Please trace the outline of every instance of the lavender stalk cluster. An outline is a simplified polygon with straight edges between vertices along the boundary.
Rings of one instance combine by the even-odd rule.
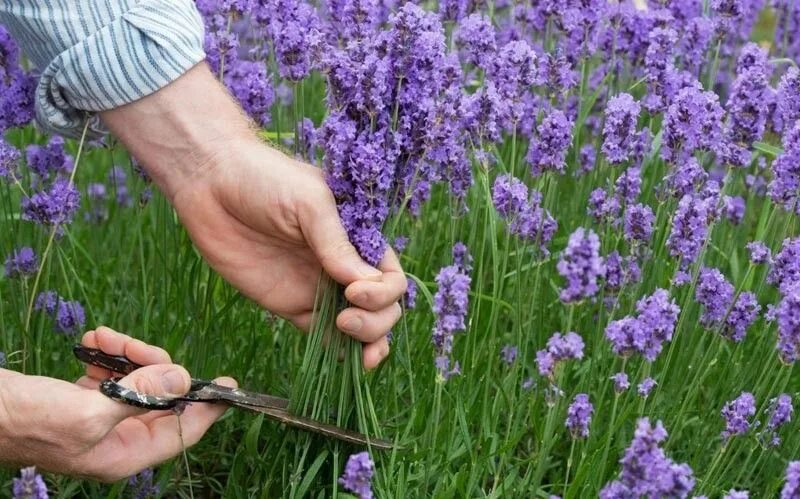
[[[634,438],[620,461],[622,469],[618,479],[606,484],[600,493],[600,499],[627,499],[635,497],[668,497],[687,498],[696,484],[691,468],[686,464],[676,463],[668,457],[661,447],[668,434],[659,420],[654,427],[646,417],[638,420]]]
[[[733,286],[718,269],[703,267],[700,271],[695,292],[696,299],[703,307],[703,313],[699,321],[708,328],[718,328],[723,336],[737,343],[743,340],[747,329],[756,319],[761,308],[752,292],[742,292],[734,299],[735,291]]]
[[[6,277],[11,278],[26,278],[35,275],[39,267],[39,260],[33,249],[29,247],[22,247],[13,251],[6,259],[4,264]]]
[[[567,282],[567,286],[560,291],[560,298],[563,303],[570,303],[591,298],[600,290],[598,282],[605,272],[604,262],[600,254],[600,240],[596,233],[590,229],[578,228],[572,233],[557,265],[557,271]]]
[[[34,310],[44,312],[54,320],[54,327],[56,332],[65,335],[74,335],[79,333],[83,328],[85,324],[85,312],[80,302],[66,300],[61,297],[54,291],[42,291],[36,298],[34,302]]]
[[[614,353],[621,356],[626,357],[636,354],[642,355],[646,360],[653,362],[661,352],[664,343],[672,340],[680,309],[675,301],[671,301],[668,292],[663,289],[657,289],[654,293],[639,300],[636,305],[638,316],[629,316],[610,322],[605,331],[605,336],[610,342]]]
[[[344,472],[338,481],[346,490],[357,495],[359,499],[373,499],[373,495],[371,482],[375,471],[375,465],[370,457],[368,452],[364,451],[350,456],[346,463]]]
[[[721,435],[725,443],[733,436],[745,434],[750,430],[752,423],[749,419],[753,417],[756,413],[756,403],[755,398],[752,393],[746,392],[742,392],[739,397],[726,403],[721,412],[722,416],[725,421],[725,428]]]
[[[493,203],[497,212],[508,224],[509,232],[538,247],[544,254],[548,254],[546,247],[551,240],[557,229],[557,223],[550,213],[541,206],[541,194],[533,189],[529,191],[523,182],[509,175],[502,175],[497,177],[493,186],[492,197]]]
[[[35,89],[37,80],[33,74],[24,70],[20,64],[20,51],[18,46],[6,29],[0,24],[0,134],[10,128],[25,126],[31,122],[34,116]]]
[[[589,436],[589,429],[594,411],[594,407],[590,401],[588,394],[581,393],[576,395],[568,408],[565,423],[566,428],[569,430],[573,438],[585,438]]]
[[[781,491],[781,499],[797,499],[800,495],[800,461],[791,461],[787,467],[786,474],[786,479],[783,487]]]
[[[557,332],[548,340],[546,348],[536,353],[536,362],[538,369],[540,375],[553,379],[555,376],[555,369],[559,363],[572,359],[578,360],[583,358],[585,345],[581,336],[574,332],[569,332],[563,335]]]
[[[442,268],[436,276],[437,291],[434,297],[433,311],[436,318],[433,328],[432,339],[436,355],[435,363],[438,371],[445,380],[454,375],[460,374],[460,367],[457,361],[451,367],[451,357],[453,346],[453,339],[456,334],[466,332],[467,327],[466,323],[469,301],[468,295],[471,283],[469,257],[463,244],[457,243],[453,249],[454,264]]]
[[[49,496],[47,487],[42,476],[36,472],[35,467],[30,467],[20,470],[20,477],[12,479],[12,499],[48,499]]]

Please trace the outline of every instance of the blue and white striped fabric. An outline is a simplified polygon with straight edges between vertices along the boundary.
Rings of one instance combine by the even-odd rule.
[[[176,79],[203,59],[203,24],[193,0],[0,0],[0,23],[6,26],[31,61],[42,72],[36,95],[36,114],[39,125],[50,131],[73,137],[79,135],[89,118],[92,137],[102,133],[103,129],[94,113],[127,104],[152,93]]]

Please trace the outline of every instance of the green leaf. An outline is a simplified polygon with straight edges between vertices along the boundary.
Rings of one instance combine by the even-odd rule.
[[[321,467],[328,455],[328,450],[323,450],[317,457],[307,471],[295,494],[296,497],[304,497],[310,486],[312,481],[317,475]]]
[[[258,456],[258,439],[265,416],[261,413],[252,422],[246,434],[244,441],[246,453],[251,456]]]
[[[772,145],[768,143],[762,142],[754,142],[753,147],[758,151],[770,156],[775,157],[780,156],[784,152],[782,148],[777,146]]]

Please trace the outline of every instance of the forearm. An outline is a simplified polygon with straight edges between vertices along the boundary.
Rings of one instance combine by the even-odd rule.
[[[135,158],[140,161],[168,197],[172,198],[179,187],[204,169],[212,166],[216,158],[230,153],[233,147],[244,142],[254,142],[258,139],[248,119],[224,88],[213,76],[204,62],[191,69],[181,77],[157,92],[132,103],[101,113],[101,118],[113,133],[124,143]]]

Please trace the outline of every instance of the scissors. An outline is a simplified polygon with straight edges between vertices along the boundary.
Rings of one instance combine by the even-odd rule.
[[[138,393],[119,384],[119,377],[102,380],[99,391],[110,398],[119,402],[149,410],[167,410],[176,409],[181,403],[194,402],[224,403],[239,408],[261,413],[272,419],[292,427],[320,434],[325,436],[354,444],[370,446],[377,449],[388,450],[393,448],[393,443],[382,439],[373,438],[357,432],[304,417],[290,414],[288,410],[289,403],[288,399],[222,386],[209,381],[192,379],[190,391],[182,397],[162,397]],[[84,363],[107,369],[117,374],[126,375],[142,367],[123,356],[112,356],[100,350],[77,344],[73,347],[73,354]]]

